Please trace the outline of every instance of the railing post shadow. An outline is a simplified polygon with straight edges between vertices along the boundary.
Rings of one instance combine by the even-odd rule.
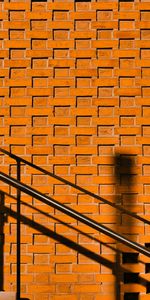
[[[134,192],[132,191],[132,187],[134,183],[133,178],[137,175],[135,171],[135,168],[136,164],[134,158],[135,156],[131,155],[127,153],[118,153],[115,157],[115,166],[116,188],[116,203],[121,207],[126,209],[126,205],[130,204],[130,207],[131,211],[135,204],[134,201]],[[124,299],[130,299],[127,297],[131,297],[129,292],[123,292],[121,288],[121,281],[123,285],[127,282],[124,281],[124,274],[126,273],[122,268],[122,256],[118,251],[116,254],[116,300],[121,300],[124,295]],[[131,235],[131,241],[132,239],[133,230],[132,232],[132,226],[134,226],[133,219],[131,215],[130,216],[128,215],[129,218],[127,223],[125,224],[123,211],[122,213],[120,210],[117,214],[116,219],[116,223],[118,227],[118,233],[123,234],[122,229],[125,225],[128,229],[126,233]],[[127,197],[125,196],[130,195],[130,202],[128,202]],[[132,293],[133,295],[133,300],[134,298],[134,293]],[[132,219],[132,224],[131,222]],[[123,255],[123,250],[122,253]]]

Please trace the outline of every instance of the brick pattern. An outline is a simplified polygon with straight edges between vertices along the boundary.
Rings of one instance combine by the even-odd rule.
[[[150,168],[150,145],[149,141],[150,133],[150,81],[150,6],[149,1],[136,0],[132,1],[68,1],[9,1],[5,0],[0,3],[0,146],[64,178],[93,192],[112,202],[117,203],[149,220]],[[139,299],[144,300],[149,299],[149,262],[143,255],[138,255],[139,262],[131,264],[115,251],[120,250],[132,255],[132,251],[126,247],[61,213],[26,195],[22,195],[22,212],[21,263],[21,295],[32,300],[116,300],[120,285],[121,300]],[[46,194],[121,233],[129,238],[146,246],[150,246],[149,229],[148,225],[118,213],[111,207],[68,186],[29,167],[22,165],[22,182],[33,186]],[[9,216],[5,228],[5,291],[16,291],[16,218]],[[16,177],[16,161],[0,154],[1,170]],[[16,199],[6,196],[5,202],[8,208],[16,211]],[[16,197],[16,190],[1,184],[0,188]],[[132,271],[142,279],[129,279],[127,273]],[[116,278],[114,274],[113,264],[119,268],[120,275]],[[116,279],[118,284],[116,289]]]

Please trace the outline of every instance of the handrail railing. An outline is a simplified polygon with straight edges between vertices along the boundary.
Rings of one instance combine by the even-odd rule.
[[[126,238],[110,229],[103,225],[96,222],[89,218],[66,206],[60,203],[52,198],[45,195],[25,184],[9,176],[2,172],[0,172],[0,180],[1,180],[10,185],[31,196],[55,208],[85,224],[114,239],[126,245],[143,254],[149,257],[150,257],[150,252],[146,247],[142,246],[141,245]]]
[[[1,152],[9,156],[17,161],[24,163],[30,166],[31,167],[36,169],[43,173],[48,175],[59,181],[71,186],[77,190],[86,194],[109,205],[114,208],[141,221],[150,225],[150,221],[143,218],[135,213],[129,211],[121,206],[111,202],[106,199],[105,199],[98,195],[93,193],[88,190],[73,183],[55,174],[40,167],[10,152],[4,149],[0,148],[0,152]]]
[[[52,198],[47,196],[25,184],[20,181],[20,172],[21,162],[33,168],[38,170],[43,173],[46,174],[63,183],[71,186],[77,190],[105,203],[116,209],[120,210],[120,211],[145,223],[150,224],[150,221],[149,221],[134,213],[127,210],[119,205],[117,205],[105,199],[100,196],[89,191],[73,183],[38,166],[4,149],[0,148],[1,152],[16,160],[17,168],[17,179],[12,178],[4,173],[0,172],[0,180],[1,180],[10,185],[11,185],[17,189],[17,213],[20,217],[20,201],[21,191],[33,197],[38,199],[44,203],[49,205],[76,219],[102,233],[120,242],[149,257],[150,257],[150,251],[145,247],[139,244],[128,239],[112,230],[101,224],[99,224],[95,221],[60,203]],[[20,281],[20,254],[21,256],[20,249],[20,218],[17,218],[17,270],[16,274],[17,284],[17,289],[16,300],[20,299],[21,282]]]

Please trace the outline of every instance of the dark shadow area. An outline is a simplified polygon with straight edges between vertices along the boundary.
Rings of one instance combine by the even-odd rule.
[[[41,210],[34,207],[37,212],[49,216],[58,222],[76,231],[76,232],[86,236],[99,243],[103,244],[107,247],[115,251],[116,255],[115,263],[110,261],[101,255],[89,250],[66,237],[65,237],[34,221],[25,216],[21,215],[20,212],[16,212],[5,206],[4,208],[4,212],[16,219],[18,224],[21,222],[37,230],[44,235],[48,236],[64,245],[93,260],[98,263],[103,265],[112,270],[112,274],[116,275],[116,300],[129,300],[134,298],[134,300],[139,298],[139,293],[127,293],[121,294],[121,284],[135,283],[139,283],[142,285],[147,287],[147,293],[150,293],[150,286],[149,281],[139,277],[139,273],[131,273],[125,266],[125,264],[138,263],[138,253],[129,252],[127,253],[119,250],[119,246],[120,242],[118,242],[116,237],[116,248],[106,244],[94,237],[75,228],[71,225],[61,221],[57,217],[49,215]],[[10,156],[14,159],[20,162],[25,163],[45,174],[49,175],[65,184],[71,186],[77,190],[113,207],[119,211],[116,215],[116,233],[121,234],[126,234],[134,238],[135,238],[133,230],[134,224],[133,218],[136,220],[141,221],[150,225],[150,221],[146,220],[134,213],[135,199],[136,196],[133,190],[133,186],[135,183],[135,179],[137,175],[136,170],[136,160],[134,155],[122,154],[116,155],[114,159],[116,183],[116,202],[115,204],[87,190],[72,183],[29,162],[19,158],[12,154]],[[22,201],[20,202],[30,208],[34,206]],[[47,200],[44,201],[37,197],[41,201],[46,204],[50,205]],[[149,264],[146,264],[146,270],[149,274]],[[17,260],[18,270],[20,265],[19,259]],[[8,151],[4,151],[4,153],[9,155]],[[126,227],[126,229],[124,233],[124,223]],[[150,245],[146,245],[148,249]],[[4,263],[2,259],[2,266]],[[13,197],[16,201],[17,198]],[[3,249],[2,252],[2,258],[3,256]],[[54,201],[56,200],[50,198]]]
[[[70,229],[74,230],[75,231],[80,234],[84,235],[86,237],[90,237],[91,240],[106,246],[107,247],[111,249],[116,252],[117,251],[121,253],[121,251],[120,250],[115,248],[115,247],[108,245],[99,239],[92,236],[76,228],[70,224],[66,223],[66,222],[61,220],[55,216],[44,211],[43,211],[40,209],[36,207],[35,207],[32,205],[21,200],[21,204],[27,207],[33,209],[33,207],[36,212],[41,214],[47,217],[49,217],[55,221],[57,222],[55,223],[60,223],[64,225]],[[17,198],[5,192],[5,196],[6,196],[10,197],[16,201],[17,201]]]
[[[28,226],[32,228],[37,230],[44,235],[50,237],[56,241],[72,249],[98,263],[103,265],[112,270],[112,274],[113,274],[117,277],[118,267],[116,263],[109,260],[105,258],[99,254],[95,253],[94,252],[90,250],[85,248],[85,247],[80,245],[66,237],[62,236],[61,234],[57,233],[34,221],[22,215],[18,215],[18,213],[9,208],[5,206],[4,205],[3,210],[4,214],[10,216]],[[130,272],[124,268],[125,267],[118,266],[120,267],[120,271],[122,274]],[[93,238],[92,237],[85,233],[77,229],[75,230],[80,233],[90,237],[92,240]],[[42,211],[36,208],[33,208],[37,211],[40,212],[45,215],[49,216],[49,214]],[[50,216],[61,223],[63,222],[54,216]],[[64,221],[63,224],[69,227],[74,229],[70,224],[66,224]],[[143,284],[144,286],[147,284],[147,280],[143,280]],[[30,300],[27,298],[20,298],[20,300]],[[24,202],[22,203],[26,205],[32,207],[32,206]],[[97,242],[101,243],[101,241],[94,238]],[[120,251],[116,249],[116,252],[120,253]],[[15,197],[12,198],[16,199]],[[115,250],[114,247],[113,250]],[[118,289],[118,284],[117,287]]]
[[[5,154],[9,156],[18,162],[29,165],[31,167],[37,170],[38,170],[44,174],[48,175],[57,180],[76,189],[76,190],[88,195],[98,200],[115,208],[123,213],[124,213],[133,217],[145,223],[150,225],[150,221],[143,218],[135,213],[132,212],[126,209],[117,202],[117,204],[110,201],[98,195],[93,193],[88,190],[69,181],[61,177],[38,166],[24,159],[9,152],[8,151],[1,148],[0,147],[0,151]],[[119,163],[120,158],[119,154],[114,158],[115,160],[115,165],[119,166],[121,161]],[[116,175],[119,170],[119,169],[120,168],[116,167]],[[119,177],[121,176],[117,175],[118,178],[121,178]]]
[[[16,220],[19,218],[21,222],[27,225],[32,228],[37,230],[47,236],[50,237],[55,240],[76,251],[95,261],[96,262],[103,264],[107,267],[113,270],[114,270],[114,263],[111,262],[105,258],[104,258],[98,254],[95,253],[78,244],[73,241],[72,241],[66,237],[64,237],[61,235],[38,223],[22,215],[18,216],[17,212],[14,211],[5,206],[5,210],[4,208],[6,214],[16,219]]]
[[[86,237],[90,237],[91,240],[102,244],[103,245],[104,245],[110,249],[121,254],[123,252],[115,247],[114,247],[109,244],[109,245],[101,240],[92,236],[91,235],[80,230],[76,228],[70,224],[66,223],[66,222],[61,220],[55,216],[40,209],[31,204],[27,203],[22,200],[21,199],[21,204],[29,208],[34,209],[38,213],[39,213],[47,217],[49,217],[55,221],[57,222],[55,223],[60,223],[64,225],[70,229],[74,230],[75,231],[80,234],[84,235]],[[122,263],[137,263],[138,257],[138,253],[132,253],[127,252],[129,253],[123,253],[122,256]],[[5,196],[6,196],[10,197],[16,201],[17,201],[17,199],[16,197],[9,194],[5,192]],[[147,248],[149,248],[150,250],[149,244],[146,244]],[[142,261],[139,262],[142,263]]]
[[[115,165],[116,187],[116,202],[120,207],[133,213],[136,209],[136,198],[137,194],[134,189],[137,180],[136,159],[136,155],[126,154],[117,154],[115,158]],[[139,299],[139,293],[132,292],[132,285],[131,288],[131,293],[124,292],[124,296],[121,290],[121,283],[126,284],[138,283],[142,284],[142,281],[140,279],[139,273],[130,272],[124,271],[121,265],[122,264],[138,263],[138,253],[128,252],[126,255],[125,251],[121,256],[119,252],[116,252],[116,300],[124,299],[125,300],[135,299]],[[123,210],[116,215],[116,220],[117,228],[119,228],[119,233],[123,235],[125,234],[128,239],[129,235],[131,240],[136,241],[137,234],[134,233],[134,225],[141,220],[136,218],[133,219],[132,215],[126,215]],[[142,285],[145,285],[144,281]]]
[[[96,262],[100,263],[112,270],[112,272],[114,275],[116,270],[115,266],[115,263],[112,262],[98,254],[94,253],[93,251],[89,250],[82,246],[72,241],[68,238],[61,235],[62,234],[57,233],[46,227],[22,215],[18,216],[17,212],[5,206],[4,209],[4,213],[12,217],[17,220],[19,218],[22,223],[27,225],[32,228],[37,230],[47,236],[52,238],[70,248],[78,252],[95,261]],[[87,236],[89,235],[87,234],[83,233]],[[80,231],[78,231],[82,233],[84,232]],[[77,229],[76,229],[77,231],[79,230]],[[100,243],[102,242],[100,241],[99,241]]]

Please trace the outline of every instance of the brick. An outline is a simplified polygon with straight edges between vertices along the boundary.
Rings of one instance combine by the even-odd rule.
[[[8,17],[8,12],[2,12],[1,10],[0,14],[0,18],[1,20],[9,18]]]
[[[52,59],[54,60],[50,59],[48,63],[49,67],[53,67],[51,66],[56,67],[71,67],[73,66],[74,68],[74,60],[70,59],[66,60],[68,59],[59,60],[61,59]]]
[[[126,128],[127,127],[123,128],[116,128],[115,130],[115,134],[121,134],[121,135],[123,134],[126,135],[124,134],[129,135],[133,135],[140,134],[141,130],[140,132],[140,128],[136,128],[132,127]]]
[[[140,19],[140,15],[139,11],[133,11],[135,12],[129,11],[128,12],[128,13],[121,11],[123,12],[119,11],[121,12],[114,12],[114,16],[119,19],[128,19],[126,20],[131,19],[136,19],[136,20]]]
[[[13,86],[11,87],[22,86],[20,87],[25,86],[31,86],[31,79],[28,79],[24,80],[26,79],[21,80],[17,79],[19,80],[15,79],[16,80],[10,79],[6,79],[5,82],[5,86]]]
[[[71,21],[63,21],[65,20],[61,21],[57,22],[59,21],[49,21],[48,24],[48,28],[53,29],[74,29],[74,23]]]
[[[93,138],[94,145],[95,144],[102,144],[104,145],[107,144],[105,145],[110,144],[117,144],[118,142],[118,138],[112,137],[113,138],[109,137],[110,138],[106,137],[95,137],[97,138]]]
[[[31,12],[26,12],[25,17],[25,19],[30,19],[34,20],[35,18],[35,20],[40,19],[38,20],[45,19],[51,19],[52,15],[52,12],[48,11],[50,12],[37,12],[39,11],[33,12],[33,11]]]
[[[79,281],[78,280],[78,278],[76,274],[59,274],[55,275],[51,275],[51,279],[53,282],[57,282],[59,283],[61,282],[65,283],[67,282],[71,283]]]
[[[137,28],[145,29],[149,29],[150,22],[146,21],[140,21],[142,22],[137,22]]]
[[[54,48],[62,48],[60,49],[67,48],[73,48],[74,46],[74,42],[72,41],[48,41],[48,47],[51,48],[51,47]]]
[[[27,93],[28,96],[48,96],[52,94],[52,89],[50,88],[28,88]]]
[[[72,79],[49,79],[48,84],[48,85],[53,86],[51,85],[58,86],[73,86],[74,84],[74,80]]]
[[[8,39],[8,33],[4,31],[5,32],[0,32],[0,38],[2,39],[6,38],[4,39]]]
[[[87,12],[86,14],[83,12],[71,12],[70,14],[70,18],[73,19],[79,20],[77,19],[81,20],[80,19],[84,20],[85,18],[85,20],[90,19],[95,19],[96,17],[96,12]]]
[[[96,154],[96,148],[93,146],[89,146],[91,147],[83,147],[85,148],[81,147],[71,147],[70,152],[71,150],[71,154]]]
[[[41,292],[45,293],[47,292],[48,293],[53,293],[55,290],[55,285],[50,284],[46,285],[38,285],[34,284],[36,285],[29,285],[28,290],[29,293],[33,293],[37,292],[38,294],[38,292],[43,293]]]
[[[93,115],[94,117],[96,114],[96,110],[94,107],[90,110],[90,112],[88,108],[73,108],[72,107],[71,112],[74,116],[75,115],[81,116],[79,115],[83,116],[85,115],[86,116],[90,115],[91,117]]]
[[[57,3],[48,3],[48,9],[51,10],[61,10],[59,11],[66,10],[73,10],[74,6],[73,3],[59,3],[55,2]]]
[[[5,67],[23,67],[21,68],[25,67],[28,67],[30,65],[30,61],[28,60],[23,60],[17,59],[19,60],[12,59],[14,60],[6,60],[4,64]]]
[[[49,139],[49,143],[52,144],[56,144],[54,145],[59,144],[59,145],[62,144],[62,145],[65,144],[63,145],[70,144],[74,144],[74,138],[70,137],[66,137],[66,139],[64,136],[63,141],[62,143],[62,138],[54,137],[52,138],[51,136]]]
[[[98,273],[99,271],[99,266],[96,264],[92,264],[94,265],[74,265],[73,270],[73,272],[78,273],[78,272],[81,273],[90,273],[94,272]]]
[[[94,69],[87,70],[85,69],[73,69],[71,70],[70,71],[70,75],[72,76],[85,77],[92,76],[96,76],[96,70]]]
[[[86,135],[90,134],[93,135],[91,134],[96,134],[96,128],[92,127],[94,128],[89,128],[83,127],[79,128],[75,127],[76,128],[72,128],[70,129],[70,133],[74,135],[75,134],[81,134],[83,135],[88,134]]]
[[[118,65],[118,60],[114,59],[108,60],[109,59],[105,59],[101,60],[96,60],[93,62],[95,66],[96,65],[98,67],[117,67]]]
[[[5,124],[7,125],[11,125],[9,124],[14,125],[22,125],[29,124],[32,122],[27,118],[17,118],[19,117],[15,118],[11,118],[7,117],[9,118],[5,118]]]
[[[91,8],[93,9],[100,10],[110,10],[117,9],[117,3],[113,2],[108,2],[110,3],[105,2],[107,3],[103,2],[102,3],[98,2],[94,2],[91,4]]]
[[[44,58],[47,57],[51,57],[52,55],[52,50],[41,50],[40,52],[37,50],[27,50],[26,53],[26,57],[37,57],[37,58],[41,57],[39,58],[44,57]]]
[[[14,21],[16,22],[10,21],[4,21],[4,29],[16,29],[14,30],[19,29],[28,29],[29,27],[29,23],[26,21]]]
[[[108,86],[113,86],[118,84],[118,81],[116,77],[116,79],[108,78],[110,79],[104,78],[100,78],[102,79],[94,79],[92,82],[93,86],[103,86],[101,87]]]
[[[29,266],[28,265],[28,269],[27,267],[29,274],[34,272],[43,273],[44,272],[45,273],[52,272],[52,267],[45,265],[47,266],[43,265],[36,265],[32,266],[33,265]]]
[[[31,38],[40,39],[38,38],[45,39],[52,38],[52,34],[48,31],[38,31],[38,33],[35,29],[35,31],[33,30],[31,31],[27,31],[26,33],[26,37],[27,39]]]
[[[70,95],[73,96],[96,96],[97,93],[96,88],[86,88],[88,89],[84,88],[83,89],[81,88],[71,88],[70,91]]]
[[[8,50],[1,50],[0,54],[0,58],[4,58],[8,57]]]
[[[126,88],[119,88],[121,89],[116,89],[115,91],[115,95],[119,95],[130,96],[140,96],[141,94],[141,89],[139,88],[131,88],[130,90]]]
[[[74,58],[78,57],[82,58],[89,57],[95,58],[96,56],[96,50],[90,50],[84,49],[86,50],[70,50],[70,57]]]
[[[114,125],[112,124],[118,125],[119,123],[119,119],[117,118],[103,117],[101,118],[95,118],[91,121],[93,121],[93,127],[94,125],[94,124],[101,125]]]
[[[18,3],[4,3],[4,9],[7,10],[13,10],[15,11],[20,10],[18,11],[23,10],[29,10],[30,8],[30,4],[28,3],[22,3],[16,2]]]
[[[123,39],[127,38],[125,39],[134,38],[139,38],[139,34],[141,34],[137,31],[138,32],[134,31],[116,31],[114,37],[119,38],[125,38]],[[138,45],[137,43],[136,45]]]
[[[57,295],[53,296],[52,300],[77,300],[77,296],[75,295],[69,295],[65,294],[67,295]]]
[[[29,108],[26,110],[27,114],[27,115],[31,116],[29,115],[34,116],[32,115],[37,116],[35,115],[39,116],[37,115],[42,116],[43,115],[44,116],[48,115],[52,115],[52,108],[47,108],[49,109],[45,108],[42,108],[42,111],[41,108]]]
[[[35,245],[37,246],[28,246],[28,251],[31,253],[40,253],[42,248],[42,253],[49,253],[49,252],[53,253],[53,246],[52,245],[48,245],[42,246],[44,245],[37,245],[39,246]]]
[[[117,21],[108,21],[110,22],[106,21],[101,22],[99,21],[93,21],[92,24],[92,29],[113,29],[111,28],[116,29],[118,28],[118,24]]]
[[[92,46],[92,48],[117,48],[118,42],[116,41],[108,41],[102,40],[104,41],[93,41]]]
[[[70,38],[74,38],[74,39],[76,38],[81,39],[85,38],[84,39],[86,38],[88,39],[92,38],[96,38],[96,32],[90,31],[71,31],[70,34]]]
[[[75,292],[79,292],[80,290],[81,294],[83,292],[87,292],[87,293],[89,292],[96,293],[100,292],[101,288],[99,285],[90,284],[88,285],[76,285],[74,289]]]
[[[12,40],[14,41],[5,41],[4,46],[7,48],[18,48],[18,43],[17,42],[19,41],[15,40]],[[30,42],[28,41],[20,40],[19,43],[19,48],[29,48],[30,46]]]

